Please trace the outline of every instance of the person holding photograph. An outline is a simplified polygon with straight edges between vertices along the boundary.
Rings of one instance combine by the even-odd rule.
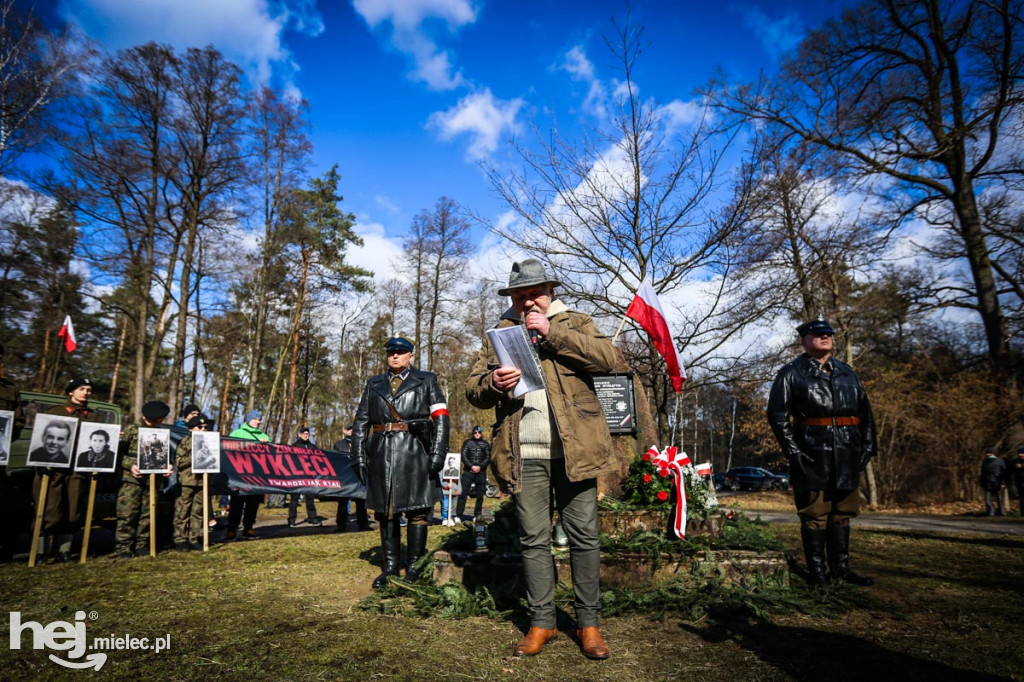
[[[149,552],[149,539],[152,525],[149,510],[149,485],[138,465],[139,439],[139,429],[143,427],[160,428],[171,409],[161,401],[150,401],[142,406],[142,421],[128,426],[122,433],[119,450],[122,473],[122,482],[117,499],[117,522],[115,534],[115,549],[117,558],[124,560],[137,556],[146,556]],[[169,464],[164,477],[170,476],[173,470]]]
[[[13,424],[7,425],[11,432],[11,443],[18,439],[25,424],[25,420],[21,402],[20,391],[15,383],[4,376],[4,347],[0,344],[0,410],[10,411],[14,413]],[[6,466],[2,465],[0,469],[0,518],[8,519],[15,518],[18,510],[14,508],[14,497],[9,488],[10,484],[6,471]],[[6,561],[11,559],[16,541],[16,525],[12,523],[2,523],[0,527],[0,561]]]
[[[201,414],[189,418],[186,427],[191,431],[179,442],[176,452],[176,465],[181,491],[175,503],[174,526],[174,551],[202,550],[203,514],[202,477],[192,471],[193,433],[212,429],[214,423]]]
[[[54,561],[58,563],[71,562],[71,548],[74,534],[81,529],[84,519],[84,509],[88,494],[88,481],[93,474],[74,472],[69,468],[37,468],[34,486],[34,492],[37,503],[43,474],[48,474],[50,479],[44,504],[44,514],[40,548],[44,559],[52,552]],[[76,377],[67,382],[64,390],[66,401],[65,405],[51,407],[45,413],[77,418],[85,422],[103,422],[100,414],[89,407],[93,384],[88,378]],[[45,459],[39,459],[35,450],[29,457],[34,461],[70,462],[70,454],[65,454],[65,448],[70,448],[70,429],[50,432],[44,438]]]
[[[105,431],[99,429],[90,434],[87,442],[88,448],[80,452],[76,461],[76,469],[84,468],[95,469],[109,469],[114,466],[115,458],[115,452],[109,447],[110,435]]]

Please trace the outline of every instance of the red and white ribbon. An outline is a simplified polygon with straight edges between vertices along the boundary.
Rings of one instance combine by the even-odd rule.
[[[685,539],[687,505],[684,484],[684,476],[683,467],[691,463],[687,453],[679,451],[674,445],[659,452],[654,456],[653,461],[658,470],[659,475],[664,476],[668,473],[672,475],[676,494],[675,514],[673,521],[673,530],[679,539]]]

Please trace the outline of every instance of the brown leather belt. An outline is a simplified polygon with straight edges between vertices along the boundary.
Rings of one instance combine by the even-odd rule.
[[[409,431],[410,425],[405,422],[390,422],[392,423],[378,424],[373,424],[372,427],[373,432],[378,433],[385,433],[395,431]]]
[[[852,417],[814,418],[805,418],[797,420],[797,425],[812,426],[854,426],[859,425],[860,421],[859,417],[853,416]]]

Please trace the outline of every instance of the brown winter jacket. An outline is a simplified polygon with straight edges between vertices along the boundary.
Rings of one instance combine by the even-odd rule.
[[[577,481],[593,478],[614,468],[610,435],[606,420],[594,390],[592,376],[615,371],[621,367],[619,355],[611,341],[600,332],[590,316],[569,310],[557,301],[552,301],[555,312],[549,310],[550,332],[537,344],[549,403],[563,448],[568,479]],[[466,385],[467,400],[479,409],[495,408],[495,422],[492,426],[491,470],[502,492],[514,494],[520,491],[522,463],[518,431],[525,401],[499,390],[492,384],[492,372],[500,366],[489,341],[480,353]],[[502,316],[497,328],[509,327],[522,321],[511,307]]]

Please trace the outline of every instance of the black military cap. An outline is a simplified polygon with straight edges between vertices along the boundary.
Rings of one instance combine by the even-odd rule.
[[[796,330],[801,338],[810,334],[833,334],[835,333],[828,321],[822,319],[819,319],[806,322],[797,327]]]
[[[397,336],[398,337],[393,337],[387,340],[385,344],[385,349],[388,351],[396,350],[406,352],[413,352],[414,346],[412,342],[403,337]]]
[[[208,428],[212,428],[213,422],[202,414],[200,414],[186,421],[186,427],[190,429],[196,428],[201,426],[205,426]]]
[[[344,427],[346,431],[347,430],[353,430],[354,428],[354,423],[349,423]]]
[[[180,414],[181,418],[186,416],[193,412],[201,412],[200,408],[196,405],[192,403],[189,403],[184,406]]]
[[[478,425],[473,427],[473,432],[477,432],[482,433],[483,431],[481,426]]]
[[[308,426],[304,426],[298,430],[298,433],[310,433],[310,430]]]
[[[164,419],[169,414],[170,410],[169,406],[165,403],[158,400],[145,403],[142,408],[142,413],[145,418],[152,421]]]
[[[83,386],[93,387],[93,383],[89,379],[80,377],[75,377],[68,382],[65,388],[65,394],[69,394]]]

